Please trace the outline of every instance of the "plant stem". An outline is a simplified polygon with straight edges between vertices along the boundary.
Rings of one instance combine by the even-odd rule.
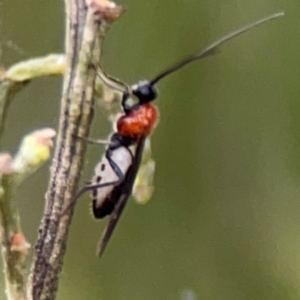
[[[77,0],[66,0],[66,45],[67,63],[64,79],[59,128],[54,158],[51,168],[51,176],[46,195],[46,201],[43,218],[40,226],[37,244],[35,248],[34,258],[27,293],[28,299],[55,299],[58,287],[58,279],[62,268],[69,228],[74,209],[69,209],[67,213],[61,216],[62,211],[71,202],[76,190],[79,179],[79,175],[83,162],[83,158],[85,151],[85,143],[83,139],[78,139],[77,136],[84,137],[88,136],[93,114],[93,98],[95,78],[95,66],[99,63],[101,51],[101,45],[109,24],[118,18],[123,9],[111,2],[100,0],[89,1]]]

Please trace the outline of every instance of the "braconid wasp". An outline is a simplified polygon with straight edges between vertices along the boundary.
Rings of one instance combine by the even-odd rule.
[[[180,61],[171,67],[160,73],[151,80],[143,80],[131,86],[125,84],[113,78],[108,76],[100,69],[98,74],[102,81],[109,87],[122,92],[122,101],[121,103],[123,114],[116,122],[116,132],[112,135],[101,161],[95,168],[95,174],[91,182],[83,187],[77,194],[73,202],[86,191],[92,191],[93,197],[93,209],[94,217],[98,219],[109,215],[109,220],[103,232],[98,246],[97,253],[101,257],[122,213],[129,197],[132,191],[133,186],[140,164],[146,137],[150,135],[156,123],[158,115],[158,109],[150,103],[157,98],[157,91],[155,86],[159,81],[182,68],[192,62],[200,60],[216,53],[222,44],[255,27],[284,15],[284,13],[276,13],[247,25],[222,37],[214,42],[197,54],[192,55]],[[135,99],[136,103],[132,105],[128,104],[130,98]]]

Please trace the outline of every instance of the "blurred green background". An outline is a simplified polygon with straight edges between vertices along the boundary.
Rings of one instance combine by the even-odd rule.
[[[94,222],[89,211],[89,199],[88,194],[78,203],[69,238],[65,266],[61,275],[59,299],[150,300],[189,300],[300,299],[300,37],[300,4],[298,0],[227,0],[219,1],[197,0],[181,1],[177,0],[151,1],[122,0],[127,12],[113,27],[107,37],[102,61],[106,72],[130,83],[150,77],[179,59],[202,48],[210,42],[234,29],[274,12],[285,10],[286,16],[243,35],[223,47],[220,54],[188,67],[159,84],[160,97],[157,102],[161,113],[161,120],[152,138],[153,154],[157,164],[155,178],[155,194],[147,206],[139,206],[131,200],[102,260],[95,257],[95,248],[104,223]],[[2,41],[17,43],[24,54],[4,46],[1,61],[5,67],[26,58],[62,52],[64,45],[64,1],[28,0],[1,0]],[[3,150],[15,151],[20,138],[27,132],[42,126],[57,127],[62,78],[47,78],[34,81],[15,98],[9,112]],[[34,244],[43,208],[44,195],[49,175],[49,164],[24,182],[18,191],[18,196],[24,231],[29,241]],[[91,136],[106,138],[110,128],[104,112],[98,107]],[[101,148],[90,146],[82,179],[87,180],[91,177],[93,166],[100,156]],[[4,298],[2,279],[0,283],[1,299]]]

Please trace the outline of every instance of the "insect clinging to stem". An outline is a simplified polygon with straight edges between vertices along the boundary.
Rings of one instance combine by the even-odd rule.
[[[93,191],[93,212],[95,218],[102,218],[109,214],[109,220],[103,232],[98,246],[97,253],[101,257],[123,211],[129,197],[132,191],[133,186],[140,164],[146,137],[150,135],[157,121],[158,111],[156,107],[150,103],[157,98],[156,84],[164,78],[179,70],[188,64],[202,59],[217,53],[221,45],[255,27],[284,15],[283,11],[266,17],[240,28],[220,38],[198,53],[187,57],[166,70],[161,72],[150,80],[143,80],[131,86],[125,84],[115,79],[108,76],[100,69],[97,74],[107,86],[122,93],[122,97],[121,106],[123,110],[123,115],[116,122],[116,131],[112,136],[100,163],[95,167],[95,174],[91,183],[85,186],[79,191],[75,197],[74,202],[86,191]],[[135,104],[129,106],[128,102],[131,97],[137,100]],[[135,151],[131,150],[134,146]]]

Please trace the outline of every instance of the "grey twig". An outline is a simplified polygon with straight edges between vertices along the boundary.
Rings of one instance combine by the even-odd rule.
[[[26,299],[26,262],[29,246],[22,232],[19,214],[15,197],[15,191],[18,185],[29,175],[36,171],[50,156],[50,149],[53,145],[52,139],[56,135],[55,131],[49,128],[45,128],[32,132],[24,137],[18,151],[14,157],[7,153],[0,153],[0,238],[3,263],[4,270],[3,271],[5,282],[7,299],[12,300],[22,300]]]
[[[106,0],[93,0],[89,1],[77,0],[66,0],[66,50],[67,58],[63,92],[61,103],[61,111],[59,129],[54,158],[51,168],[51,176],[46,196],[46,203],[43,218],[40,226],[27,293],[28,299],[54,299],[58,288],[58,277],[62,267],[66,247],[67,237],[73,211],[72,209],[61,217],[61,213],[70,202],[76,190],[85,150],[84,139],[78,139],[77,136],[86,137],[89,131],[93,113],[93,98],[95,78],[95,65],[97,66],[100,58],[102,41],[109,24],[118,18],[122,12],[122,8]]]
[[[8,109],[15,94],[17,93],[31,81],[32,79],[43,76],[61,75],[65,69],[64,56],[60,54],[54,54],[44,57],[36,58],[24,61],[17,63],[9,68],[8,69],[0,68],[0,137],[4,130],[5,121]]]
[[[19,218],[19,214],[16,205],[13,188],[14,187],[13,180],[13,175],[2,175],[2,189],[0,197],[0,226],[1,246],[4,269],[6,292],[7,298],[10,300],[26,300],[26,293],[25,289],[26,277],[25,269],[26,265],[26,258],[29,247],[30,247],[22,233]]]

